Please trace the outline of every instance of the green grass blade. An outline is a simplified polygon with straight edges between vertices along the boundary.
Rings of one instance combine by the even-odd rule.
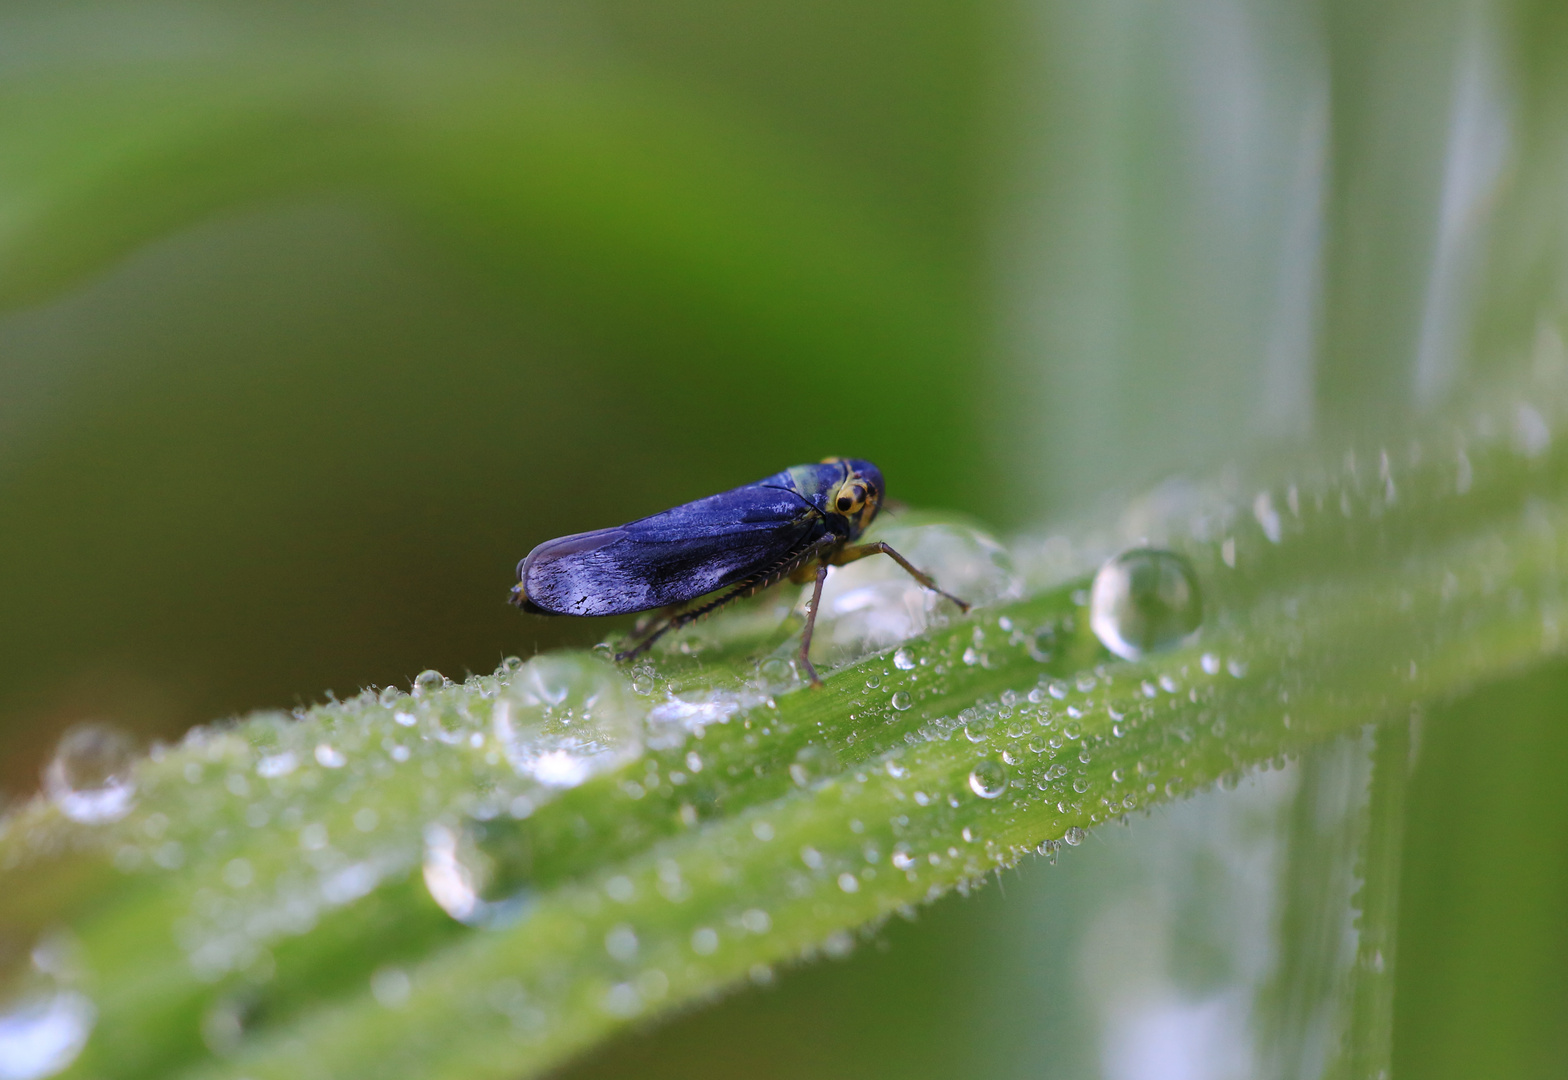
[[[1122,524],[1098,532],[1021,541],[1011,550],[1017,576],[967,528],[903,522],[885,535],[923,558],[941,582],[989,588],[997,601],[962,619],[925,607],[926,628],[893,651],[865,629],[924,602],[890,568],[864,563],[842,573],[825,608],[820,642],[831,674],[820,692],[792,682],[788,609],[762,603],[679,637],[649,665],[623,675],[589,654],[546,659],[412,695],[373,695],[202,731],[137,766],[138,806],[123,822],[84,827],[41,800],[10,814],[0,837],[0,920],[22,932],[64,931],[80,961],[76,983],[97,1007],[97,1025],[72,1074],[103,1076],[518,1076],[548,1069],[634,1020],[694,1002],[799,959],[848,951],[865,927],[1098,826],[1536,663],[1559,650],[1564,603],[1554,575],[1568,553],[1568,450],[1539,411],[1511,403],[1399,449],[1300,467],[1271,486],[1173,490],[1128,508]],[[1136,539],[1183,552],[1203,582],[1207,612],[1198,642],[1136,662],[1115,661],[1088,629],[1087,572],[1103,554]],[[603,772],[561,792],[512,767],[502,713],[550,664],[597,690],[578,702],[622,752]],[[465,829],[481,819],[516,850],[521,916],[483,930],[458,924],[433,901],[420,873],[430,824]]]

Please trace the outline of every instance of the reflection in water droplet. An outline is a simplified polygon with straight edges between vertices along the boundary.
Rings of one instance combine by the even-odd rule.
[[[1072,826],[1066,830],[1063,836],[1063,840],[1071,846],[1079,846],[1085,837],[1085,831],[1080,827],[1076,826]]]
[[[1006,769],[999,762],[987,760],[981,763],[970,773],[968,780],[969,786],[974,793],[983,799],[994,799],[1003,794],[1007,787],[1008,777]]]
[[[89,999],[75,991],[58,991],[24,996],[17,1000],[0,1004],[0,1080],[37,1080],[57,1074],[72,1063],[85,1045],[96,1018],[96,1010]]]
[[[911,696],[907,691],[896,691],[891,697],[890,702],[894,710],[905,711],[911,708],[913,703]]]
[[[640,733],[643,708],[617,671],[605,662],[587,654],[556,653],[534,657],[516,672],[508,689],[496,700],[492,713],[492,729],[514,770],[549,787],[564,788],[576,786],[592,775],[635,758],[641,751]]]
[[[526,886],[533,861],[528,832],[516,822],[503,818],[484,822],[470,819],[459,826],[432,824],[426,828],[423,876],[429,895],[453,918],[468,925],[494,927],[510,924],[525,910],[531,895]]]
[[[44,771],[44,787],[48,796],[66,817],[85,824],[107,823],[123,818],[133,806],[136,786],[131,774],[136,750],[130,738],[115,728],[102,724],[86,724],[69,730],[61,740],[55,755]]]
[[[900,670],[912,670],[917,666],[917,662],[913,654],[906,648],[900,648],[895,653],[893,659],[894,666]]]
[[[1148,653],[1177,646],[1195,634],[1202,619],[1202,605],[1196,574],[1186,560],[1172,552],[1156,549],[1132,549],[1110,559],[1099,570],[1094,579],[1090,607],[1091,627],[1098,638],[1113,654],[1134,661]]]

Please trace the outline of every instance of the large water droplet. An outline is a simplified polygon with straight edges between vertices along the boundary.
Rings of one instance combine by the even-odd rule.
[[[506,817],[489,821],[467,820],[460,825],[432,824],[426,828],[423,876],[429,895],[453,918],[468,925],[494,927],[509,924],[525,909],[531,895],[527,888],[532,866],[532,851],[527,827]]]
[[[88,998],[74,991],[62,990],[51,993],[25,996],[0,1005],[0,1080],[37,1080],[57,1074],[73,1062],[85,1044],[96,1017],[96,1010]]]
[[[414,696],[424,696],[441,689],[447,684],[445,678],[440,672],[433,669],[427,669],[416,675],[412,685],[412,692]]]
[[[1136,660],[1151,652],[1171,648],[1184,642],[1196,632],[1202,620],[1202,602],[1196,575],[1188,562],[1176,553],[1158,549],[1145,548],[1128,550],[1107,561],[1095,575],[1090,600],[1090,627],[1108,650],[1125,659]]]
[[[590,654],[556,653],[538,656],[522,666],[513,676],[510,688],[497,698],[492,715],[492,728],[514,770],[547,786],[562,788],[576,786],[592,775],[636,757],[641,751],[642,705],[616,670]]]
[[[31,950],[30,961],[22,970],[9,972],[8,986],[0,995],[0,1080],[41,1080],[65,1070],[79,1055],[94,1025],[97,1011],[90,999],[68,985],[79,973],[72,943],[62,938],[37,942]]]
[[[44,771],[44,787],[48,796],[65,815],[73,820],[88,824],[112,822],[125,816],[133,806],[136,786],[131,774],[136,751],[132,740],[119,730],[104,724],[87,724],[73,728],[64,735],[53,758]]]
[[[1007,771],[1001,764],[995,761],[988,760],[977,765],[968,777],[969,788],[978,796],[985,799],[996,799],[1005,792],[1008,781]]]

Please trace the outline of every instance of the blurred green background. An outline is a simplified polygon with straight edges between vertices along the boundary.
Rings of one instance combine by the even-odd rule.
[[[898,500],[965,512],[1005,534],[1088,513],[1140,485],[1313,439],[1363,438],[1561,353],[1568,182],[1568,9],[1547,0],[1156,0],[734,2],[45,3],[5,0],[0,23],[0,788],[24,797],[63,726],[106,718],[153,739],[218,716],[409,680],[418,670],[489,671],[503,655],[598,639],[605,625],[528,619],[503,603],[516,560],[540,540],[637,516],[830,453],[875,459]],[[873,949],[607,1047],[572,1076],[1321,1076],[1344,1067],[1335,1052],[1367,799],[1371,737],[1100,835],[1056,869],[1039,863],[972,899],[950,898]],[[1410,1075],[1549,1075],[1564,1058],[1568,823],[1559,792],[1564,676],[1546,672],[1425,721],[1405,832],[1400,955],[1424,990],[1396,997],[1393,1060]],[[1290,939],[1303,806],[1342,824],[1318,904],[1320,991],[1279,991]],[[1473,842],[1499,865],[1456,872],[1449,851]],[[1460,821],[1440,792],[1468,784],[1482,808]],[[1477,724],[1501,725],[1494,761],[1462,739]],[[1479,1009],[1493,1020],[1468,1043],[1454,1032]],[[1532,847],[1497,841],[1535,822]]]

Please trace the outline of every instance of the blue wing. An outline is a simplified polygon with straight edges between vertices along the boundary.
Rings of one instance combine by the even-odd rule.
[[[794,557],[828,532],[821,515],[797,492],[786,472],[765,480],[687,504],[618,527],[558,538],[537,546],[518,567],[524,599],[545,612],[574,615],[607,615],[641,611],[687,601],[726,587]]]

